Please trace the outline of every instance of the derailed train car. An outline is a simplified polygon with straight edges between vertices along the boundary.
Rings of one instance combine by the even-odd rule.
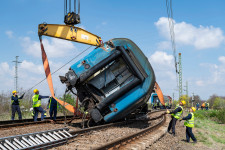
[[[169,96],[163,95],[165,104],[165,106],[163,106],[163,105],[159,99],[158,95],[156,94],[158,93],[152,93],[150,98],[150,102],[153,109],[158,109],[156,108],[165,109],[171,109],[172,103],[172,98]]]
[[[104,43],[104,45],[95,49],[83,58],[71,66],[69,70],[65,75],[60,77],[61,82],[66,84],[69,89],[76,89],[79,100],[84,108],[90,115],[93,120],[97,123],[102,121],[106,122],[110,122],[125,118],[131,114],[138,114],[145,108],[153,90],[155,82],[155,74],[147,58],[134,42],[128,39],[121,38],[117,38]]]

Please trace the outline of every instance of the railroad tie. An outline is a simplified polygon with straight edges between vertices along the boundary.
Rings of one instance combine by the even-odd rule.
[[[54,146],[54,144],[62,143],[66,143],[69,139],[73,138],[78,135],[72,135],[68,132],[69,128],[61,128],[59,129],[50,130],[44,131],[20,135],[12,136],[1,138],[0,139],[0,150],[7,150],[26,149],[35,149],[48,146],[50,145]]]

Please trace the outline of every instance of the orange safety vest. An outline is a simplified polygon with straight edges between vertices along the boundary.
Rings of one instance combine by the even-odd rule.
[[[202,107],[205,107],[205,103],[204,104],[203,102]]]

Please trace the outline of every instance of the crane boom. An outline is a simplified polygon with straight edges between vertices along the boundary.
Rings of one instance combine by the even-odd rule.
[[[77,42],[90,45],[97,46],[101,46],[102,42],[101,37],[100,37],[85,30],[81,28],[70,25],[49,24],[48,24],[39,24],[38,29],[38,35],[41,36],[43,35],[53,37],[67,40],[75,42]]]

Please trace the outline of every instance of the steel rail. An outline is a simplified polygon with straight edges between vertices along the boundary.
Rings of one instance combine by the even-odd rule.
[[[25,148],[23,149],[44,149],[51,148],[62,145],[68,143],[68,140],[72,139],[84,133],[87,133],[93,131],[109,128],[115,126],[128,124],[136,122],[134,121],[136,120],[126,120],[128,121],[123,121],[114,123],[104,124],[106,125],[101,125],[93,127],[82,129],[74,131],[69,131],[68,133],[72,135],[73,136],[69,137],[66,138],[53,141],[49,141],[51,142],[36,145]],[[149,119],[146,120],[148,121],[154,120],[160,118],[158,115],[157,117]],[[162,112],[160,111],[155,111],[153,112],[149,112],[148,115],[150,115],[157,112]],[[40,123],[40,121],[38,122],[31,122],[34,123]],[[163,115],[162,113],[161,117]],[[138,120],[135,121],[139,121],[140,120]],[[47,132],[45,131],[44,131],[42,132]],[[43,133],[41,132],[40,132],[38,133]],[[42,122],[44,122],[43,120]],[[29,135],[28,133],[27,135]]]
[[[118,145],[121,145],[122,143],[126,143],[140,137],[141,136],[148,134],[152,131],[159,128],[161,126],[165,123],[166,119],[165,114],[161,114],[160,117],[162,117],[161,121],[155,125],[142,130],[136,133],[123,137],[117,139],[111,142],[107,143],[104,145],[100,146],[96,148],[93,149],[97,150],[101,150],[108,149],[114,147]],[[118,150],[118,147],[117,148]]]
[[[4,121],[0,122],[0,128],[8,128],[12,127],[23,126],[37,124],[50,123],[51,121],[49,116],[48,118],[42,121],[36,121],[35,123],[33,119],[29,119],[19,120],[15,122],[16,121]],[[57,117],[56,121],[62,121],[64,120],[64,116],[61,116]],[[67,116],[67,118],[73,118],[73,116]]]
[[[33,119],[23,119],[21,120],[6,120],[0,121],[0,125],[3,124],[10,124],[17,123],[28,122],[32,122],[35,120]],[[64,118],[64,116],[57,116],[56,119],[60,119]],[[73,115],[69,115],[66,117],[71,118],[73,117]],[[50,119],[50,117],[45,117],[45,119]],[[39,118],[36,120],[41,121],[41,119]]]
[[[74,137],[79,137],[79,135],[93,131],[109,128],[115,126],[128,124],[136,122],[135,121],[135,120],[126,120],[128,121],[123,121],[119,122],[111,123],[103,125],[96,126],[87,128],[74,131],[69,131],[70,134],[74,136],[70,138],[71,139]],[[57,142],[56,141],[50,144],[38,145],[40,146],[34,149],[45,149],[52,148],[58,146],[63,145],[67,143],[69,139],[66,139],[65,140],[61,140]],[[148,121],[155,120],[161,117],[163,117],[161,116],[165,114],[163,114],[159,116],[152,118],[146,120]],[[153,114],[157,112],[161,112],[164,110],[161,110],[157,111],[149,112],[148,115],[149,115]],[[137,120],[136,121],[140,121],[141,120]]]

